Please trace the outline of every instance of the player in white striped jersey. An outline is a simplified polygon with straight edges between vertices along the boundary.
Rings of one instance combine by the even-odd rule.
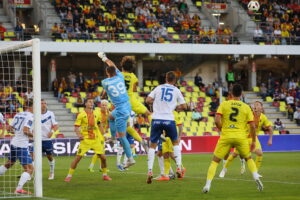
[[[53,144],[51,138],[53,134],[53,132],[57,130],[58,128],[58,124],[55,119],[54,113],[51,111],[47,110],[47,104],[45,100],[43,98],[41,101],[41,110],[42,112],[41,119],[42,143],[42,152],[46,153],[47,158],[48,158],[50,169],[49,177],[48,178],[49,180],[53,180],[54,179],[54,175],[55,161],[53,157]]]
[[[166,84],[160,85],[153,90],[146,99],[146,103],[151,104],[153,103],[153,110],[152,121],[151,125],[150,146],[148,154],[148,175],[147,182],[148,184],[152,183],[153,174],[152,170],[155,157],[155,151],[156,147],[161,135],[165,130],[166,136],[170,138],[173,144],[174,154],[176,161],[178,178],[182,178],[181,161],[181,151],[179,145],[179,141],[173,112],[176,108],[177,110],[188,109],[182,94],[178,88],[173,85],[176,83],[176,77],[175,73],[171,71],[166,74]]]
[[[0,114],[0,122],[2,126],[1,129],[2,127],[2,132],[0,134],[0,138],[3,138],[5,133],[6,125],[4,117],[1,112]]]
[[[31,99],[27,103],[27,108],[25,112],[21,112],[16,115],[13,119],[9,127],[10,131],[14,132],[14,136],[11,141],[10,147],[11,151],[8,157],[8,161],[4,165],[0,166],[0,175],[2,175],[10,168],[14,165],[17,159],[18,159],[23,167],[24,171],[21,175],[19,182],[15,191],[15,193],[27,194],[31,194],[31,192],[23,190],[23,186],[27,181],[31,180],[31,176],[33,171],[32,159],[28,151],[29,139],[33,137],[33,113],[32,115],[33,109],[33,103]]]

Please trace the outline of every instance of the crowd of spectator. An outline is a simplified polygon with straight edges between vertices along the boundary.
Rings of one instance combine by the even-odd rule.
[[[260,2],[260,8],[258,12],[247,11],[254,19],[258,24],[254,33],[254,42],[258,43],[262,42],[268,44],[280,45],[281,44],[285,45],[290,44],[300,44],[300,23],[299,16],[300,6],[297,1],[291,0],[281,0],[273,1],[275,0],[268,1],[264,0]],[[239,0],[241,4],[244,8],[248,10],[247,5],[250,0]]]
[[[261,84],[260,90],[260,94],[262,98],[266,99],[266,97],[270,96],[274,100],[273,105],[278,106],[279,106],[279,102],[282,101],[286,103],[287,107],[286,106],[287,114],[288,118],[292,121],[296,122],[299,127],[300,125],[300,114],[299,116],[300,110],[300,80],[297,73],[296,72],[292,72],[289,77],[281,79],[278,79],[278,80],[274,78],[272,73],[270,72],[267,77],[266,82]]]
[[[160,43],[167,41],[180,41],[190,43],[219,43],[230,44],[238,41],[233,37],[232,30],[228,27],[219,27],[217,31],[210,27],[205,27],[201,26],[201,20],[198,14],[190,15],[186,0],[164,0],[160,1],[152,0],[145,1],[137,0],[112,0],[102,1],[98,0],[90,1],[78,1],[56,0],[52,2],[63,23],[59,25],[56,23],[52,28],[51,33],[54,38],[67,39],[98,39],[120,41],[127,38],[122,38],[128,33],[134,33],[132,38],[129,39],[143,40]],[[173,37],[174,34],[179,34],[178,38]]]

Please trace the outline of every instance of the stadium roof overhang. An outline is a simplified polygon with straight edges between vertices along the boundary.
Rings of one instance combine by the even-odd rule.
[[[258,55],[300,55],[300,45],[232,45],[210,44],[168,44],[146,43],[98,43],[66,42],[51,42],[41,41],[41,52],[46,52],[50,53],[52,52],[81,53],[95,53],[101,51],[109,53],[117,53],[124,54],[122,53],[139,54],[183,54],[202,54],[225,55],[231,54],[242,55],[247,55],[251,54]],[[3,43],[16,43],[18,42],[1,42]]]

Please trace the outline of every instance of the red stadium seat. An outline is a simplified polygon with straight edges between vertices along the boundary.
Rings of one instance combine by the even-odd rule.
[[[64,138],[64,134],[60,133],[56,135],[56,138]]]

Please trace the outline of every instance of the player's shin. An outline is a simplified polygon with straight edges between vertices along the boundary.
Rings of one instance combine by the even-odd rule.
[[[179,146],[180,145],[174,145],[173,148],[174,150],[174,154],[176,162],[177,168],[179,168],[181,171],[181,163],[182,165],[181,160],[181,150]]]
[[[263,157],[261,156],[256,156],[256,158],[255,162],[257,170],[259,170],[260,169]]]
[[[160,174],[163,175],[164,173],[164,160],[163,156],[158,156],[158,161],[160,170]]]
[[[115,120],[113,120],[109,119],[109,125],[112,138],[113,139],[115,140],[117,132],[116,127]]]
[[[152,173],[153,166],[155,158],[155,149],[151,148],[150,147],[148,154],[148,173],[151,172]]]
[[[92,158],[91,163],[89,167],[90,169],[94,169],[93,168],[98,158],[97,154],[94,154]]]
[[[207,183],[209,182],[210,184],[213,179],[215,175],[216,170],[218,165],[218,163],[214,161],[212,161],[209,167],[207,175]]]
[[[165,160],[164,158],[164,176],[168,177],[170,170],[171,163],[170,162],[170,158],[166,158]]]
[[[23,186],[27,181],[31,180],[31,175],[27,172],[23,172],[21,175],[18,185],[16,189],[18,192],[18,190],[22,190]]]
[[[225,163],[223,168],[226,168],[227,169],[234,159],[235,158],[231,153],[227,159],[226,163]]]
[[[119,139],[124,149],[126,155],[129,159],[132,158],[132,154],[129,142],[128,141],[125,136],[121,137]]]
[[[121,165],[121,160],[123,152],[123,148],[119,146],[117,149],[118,150],[117,153],[117,166]]]
[[[257,173],[257,169],[255,163],[252,158],[251,158],[247,160],[247,165],[249,169],[252,174],[254,179],[257,180],[255,179],[259,179],[259,174]]]
[[[50,174],[54,174],[55,164],[55,160],[54,159],[51,161],[49,161],[50,170]]]

